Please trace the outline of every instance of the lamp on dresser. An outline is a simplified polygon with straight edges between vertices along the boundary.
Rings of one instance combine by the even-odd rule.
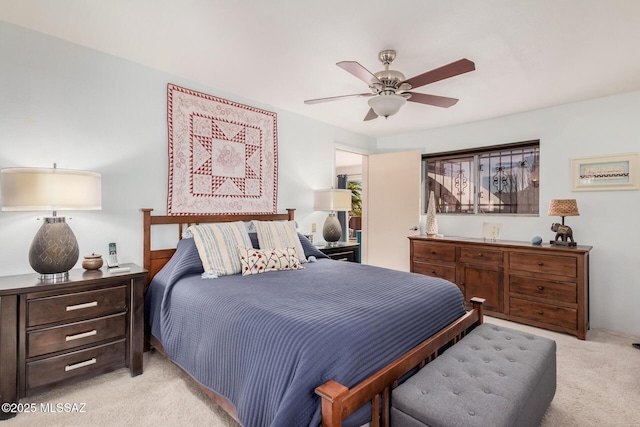
[[[557,232],[554,240],[550,242],[552,245],[561,246],[575,246],[578,244],[574,241],[572,229],[564,224],[564,220],[565,216],[580,216],[576,199],[552,199],[549,206],[548,215],[551,216],[561,216],[561,224],[553,223],[551,227],[552,231]]]
[[[342,233],[341,226],[336,216],[336,211],[349,211],[351,208],[351,191],[344,189],[325,189],[323,190],[315,190],[314,195],[314,210],[323,211],[329,211],[329,215],[326,220],[323,227],[323,237],[329,246],[334,245],[340,240]]]
[[[43,224],[35,236],[29,251],[29,263],[34,270],[40,274],[40,281],[52,283],[68,280],[68,272],[77,262],[79,255],[78,243],[75,236],[63,217],[57,216],[57,211],[84,210],[101,210],[101,174],[77,170],[57,169],[55,163],[53,168],[5,168],[0,171],[2,211],[51,211],[53,215],[43,218]]]

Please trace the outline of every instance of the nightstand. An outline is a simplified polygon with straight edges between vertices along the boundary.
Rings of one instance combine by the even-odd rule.
[[[132,377],[143,373],[143,362],[144,280],[148,274],[146,270],[134,264],[123,264],[131,271],[111,274],[107,268],[89,271],[81,269],[70,270],[68,281],[53,284],[41,283],[37,274],[30,274],[0,277],[0,402],[16,403],[19,398],[50,389],[58,385],[92,377],[122,367],[128,367]],[[7,418],[16,414],[0,412],[0,418]]]
[[[359,263],[360,261],[360,245],[356,243],[341,243],[331,246],[326,245],[324,246],[316,246],[318,249],[332,259],[337,260],[347,261]]]

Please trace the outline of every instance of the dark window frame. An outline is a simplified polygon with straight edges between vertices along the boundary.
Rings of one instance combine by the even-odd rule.
[[[539,216],[540,209],[539,202],[540,140],[529,140],[520,142],[460,150],[426,154],[422,154],[422,205],[423,215],[427,210],[430,190],[436,194],[437,213],[466,215],[473,214],[525,216]],[[476,188],[475,183],[480,183]]]

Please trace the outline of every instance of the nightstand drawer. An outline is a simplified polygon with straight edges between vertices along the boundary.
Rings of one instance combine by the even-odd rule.
[[[456,282],[456,270],[455,266],[448,266],[436,264],[417,262],[413,263],[413,272],[433,277],[441,278],[452,282]]]
[[[446,244],[423,241],[413,241],[414,246],[413,251],[415,261],[434,260],[451,261],[455,261],[455,254],[456,250],[455,246]]]
[[[569,257],[550,255],[536,255],[528,253],[510,253],[509,267],[513,270],[518,270],[541,273],[560,276],[573,277],[577,277],[577,259],[573,257]]]
[[[576,284],[568,282],[554,281],[511,275],[509,278],[509,292],[513,294],[520,294],[562,302],[575,304],[577,300]]]
[[[126,313],[124,313],[78,322],[63,325],[29,332],[27,334],[27,357],[29,358],[98,342],[126,336]]]
[[[126,310],[127,298],[127,285],[121,285],[116,287],[43,298],[28,300],[28,325],[29,327],[88,317],[95,317],[107,314]]]
[[[70,353],[27,363],[26,370],[26,388],[31,389],[71,378],[88,374],[99,373],[125,366],[126,346],[126,339],[115,342]]]
[[[464,247],[460,249],[460,262],[469,263],[479,263],[487,265],[491,265],[502,266],[503,262],[503,251],[488,250],[483,248],[468,248]]]
[[[510,315],[558,326],[570,329],[575,329],[577,325],[577,310],[528,301],[516,298],[510,298]]]

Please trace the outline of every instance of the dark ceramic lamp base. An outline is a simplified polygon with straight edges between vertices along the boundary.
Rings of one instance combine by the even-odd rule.
[[[323,239],[327,242],[327,246],[337,245],[337,243],[340,239],[342,234],[341,227],[340,223],[336,216],[335,212],[331,212],[327,218],[324,224],[323,229]]]
[[[31,266],[36,272],[40,273],[40,280],[49,283],[54,283],[68,280],[68,272],[76,263],[79,257],[78,243],[71,229],[65,221],[65,217],[47,217],[39,230],[36,234],[30,248],[29,255],[29,262]]]

